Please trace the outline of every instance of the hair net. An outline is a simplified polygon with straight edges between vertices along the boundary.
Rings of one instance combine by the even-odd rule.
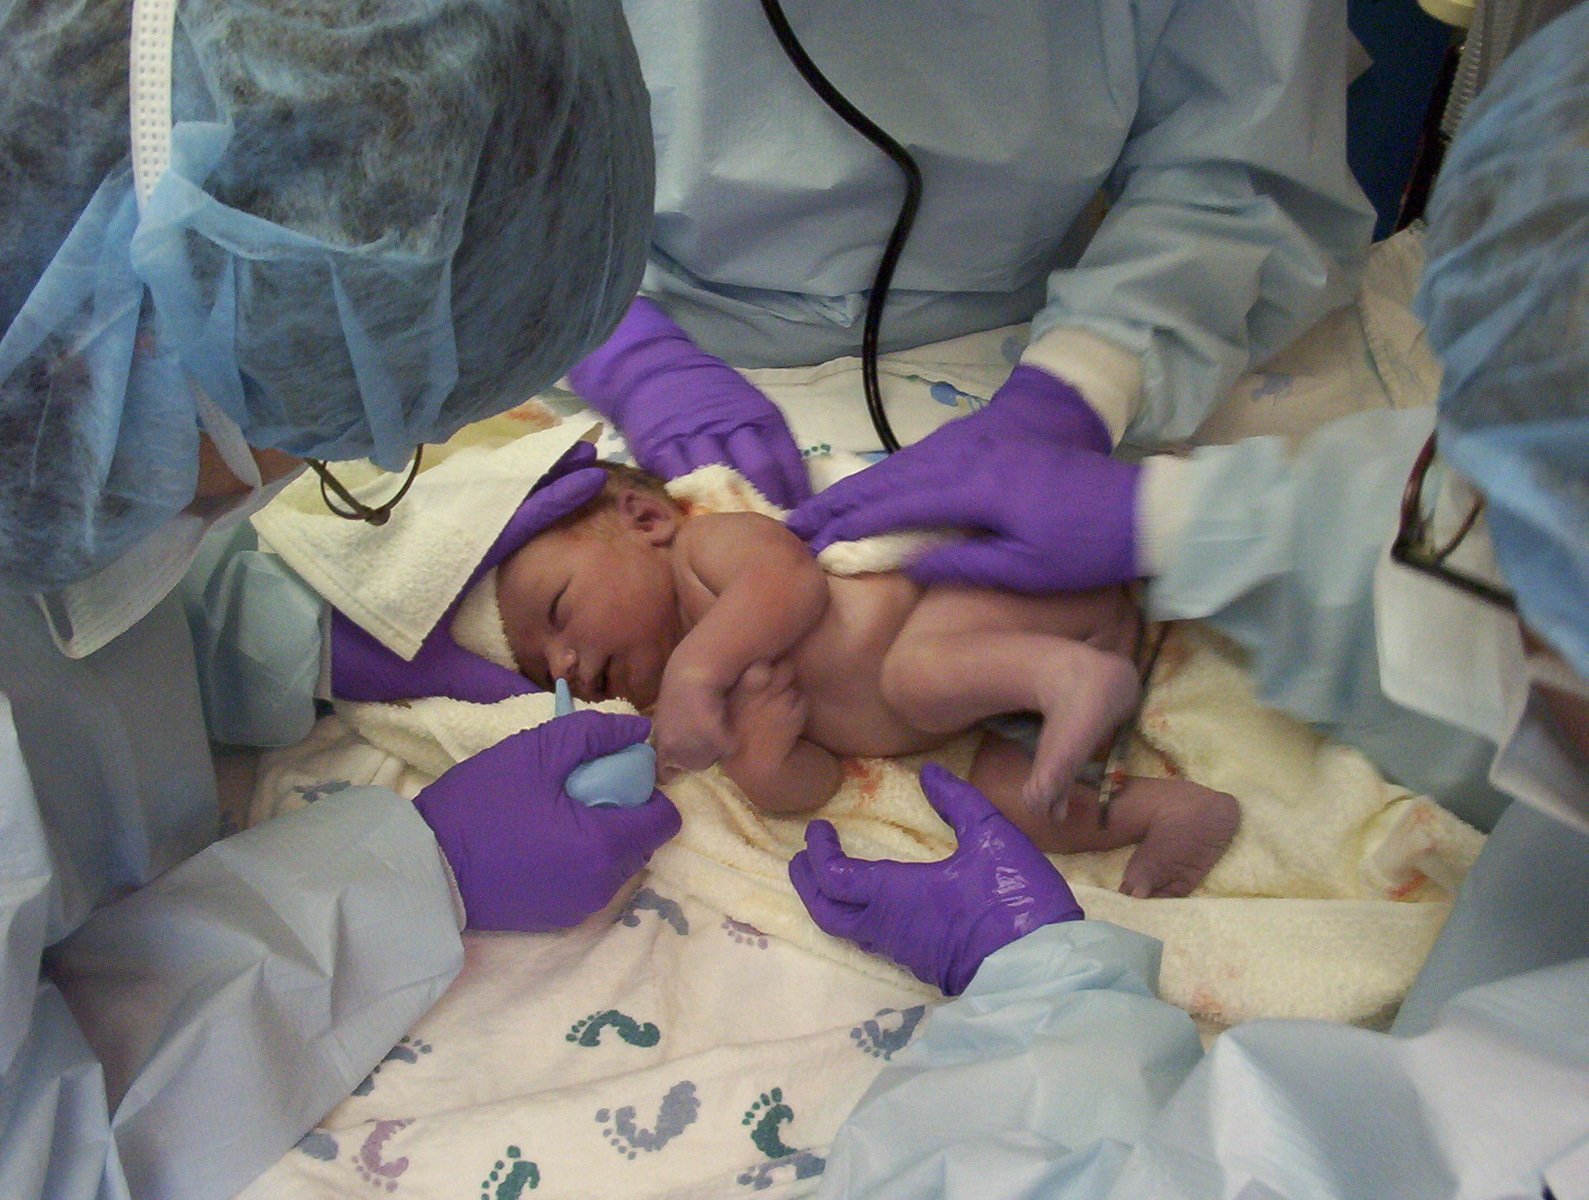
[[[637,288],[649,232],[653,169],[644,89],[616,0],[181,0],[173,53],[171,164],[139,214],[129,165],[128,0],[0,0],[0,507],[0,586],[40,591],[86,577],[192,500],[199,431],[190,380],[258,447],[323,458],[369,457],[395,470],[421,441],[436,441],[541,389],[609,333]]]
[[[1487,517],[1501,567],[1516,592],[1523,617],[1558,649],[1579,674],[1589,678],[1589,5],[1581,5],[1547,26],[1510,57],[1470,110],[1441,170],[1428,214],[1428,261],[1417,304],[1445,370],[1438,401],[1440,450],[1488,496]]]

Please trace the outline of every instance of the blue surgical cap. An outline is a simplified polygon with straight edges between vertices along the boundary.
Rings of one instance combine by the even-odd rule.
[[[1589,3],[1554,20],[1509,57],[1470,110],[1444,162],[1428,211],[1427,265],[1416,304],[1444,370],[1438,402],[1440,451],[1486,494],[1488,520],[1499,564],[1516,593],[1523,618],[1561,652],[1578,674],[1589,679]]]
[[[653,178],[646,96],[618,0],[180,0],[173,53],[171,164],[139,212],[129,161],[129,0],[0,0],[0,586],[32,592],[89,576],[192,501],[198,452],[195,388],[238,425],[251,445],[331,460],[366,457],[395,470],[419,443],[443,440],[464,424],[503,410],[548,384],[609,333],[637,289],[649,232]]]

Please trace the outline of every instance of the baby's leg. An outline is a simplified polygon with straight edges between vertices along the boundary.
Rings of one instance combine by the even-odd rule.
[[[1073,785],[1066,814],[1057,823],[1031,811],[1021,798],[1028,760],[1022,747],[991,734],[983,740],[973,763],[969,778],[1001,812],[1048,854],[1109,850],[1140,843],[1125,868],[1120,891],[1135,897],[1180,897],[1191,893],[1220,859],[1240,827],[1240,809],[1235,797],[1183,780],[1129,776],[1111,798],[1108,827],[1100,825],[1098,791],[1084,784]]]
[[[884,658],[880,682],[884,699],[905,721],[930,734],[962,731],[995,714],[1036,710],[1044,718],[1036,754],[1025,783],[1023,801],[1037,822],[1058,816],[1077,770],[1132,710],[1139,692],[1135,668],[1126,657],[1067,638],[1021,626],[995,625],[1010,605],[999,597],[985,605],[963,591],[933,591],[926,594]]]

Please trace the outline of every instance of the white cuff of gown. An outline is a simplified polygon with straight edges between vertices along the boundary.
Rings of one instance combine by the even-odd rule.
[[[1105,421],[1113,444],[1118,444],[1125,430],[1138,411],[1142,397],[1144,372],[1140,357],[1115,343],[1089,331],[1073,327],[1058,327],[1030,343],[1020,357],[1022,365],[1033,366],[1058,377],[1076,388],[1089,405]]]
[[[1143,472],[1138,487],[1135,521],[1137,538],[1136,567],[1141,576],[1150,577],[1162,575],[1177,551],[1191,512],[1195,479],[1192,460],[1170,455],[1152,455],[1142,461]]]

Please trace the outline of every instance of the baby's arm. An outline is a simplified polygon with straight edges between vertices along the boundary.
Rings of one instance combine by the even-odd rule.
[[[827,578],[805,545],[777,521],[752,513],[706,514],[683,523],[675,548],[675,571],[683,604],[706,609],[675,649],[666,666],[655,714],[657,745],[664,774],[673,769],[702,769],[726,757],[734,749],[726,719],[727,696],[754,662],[776,663],[790,653],[819,622],[828,604]]]
[[[819,807],[836,793],[842,780],[839,762],[831,753],[802,737],[808,714],[806,700],[795,681],[793,668],[786,662],[775,665],[757,663],[747,670],[729,696],[729,718],[736,749],[721,762],[725,772],[759,809],[778,814],[798,813]]]

